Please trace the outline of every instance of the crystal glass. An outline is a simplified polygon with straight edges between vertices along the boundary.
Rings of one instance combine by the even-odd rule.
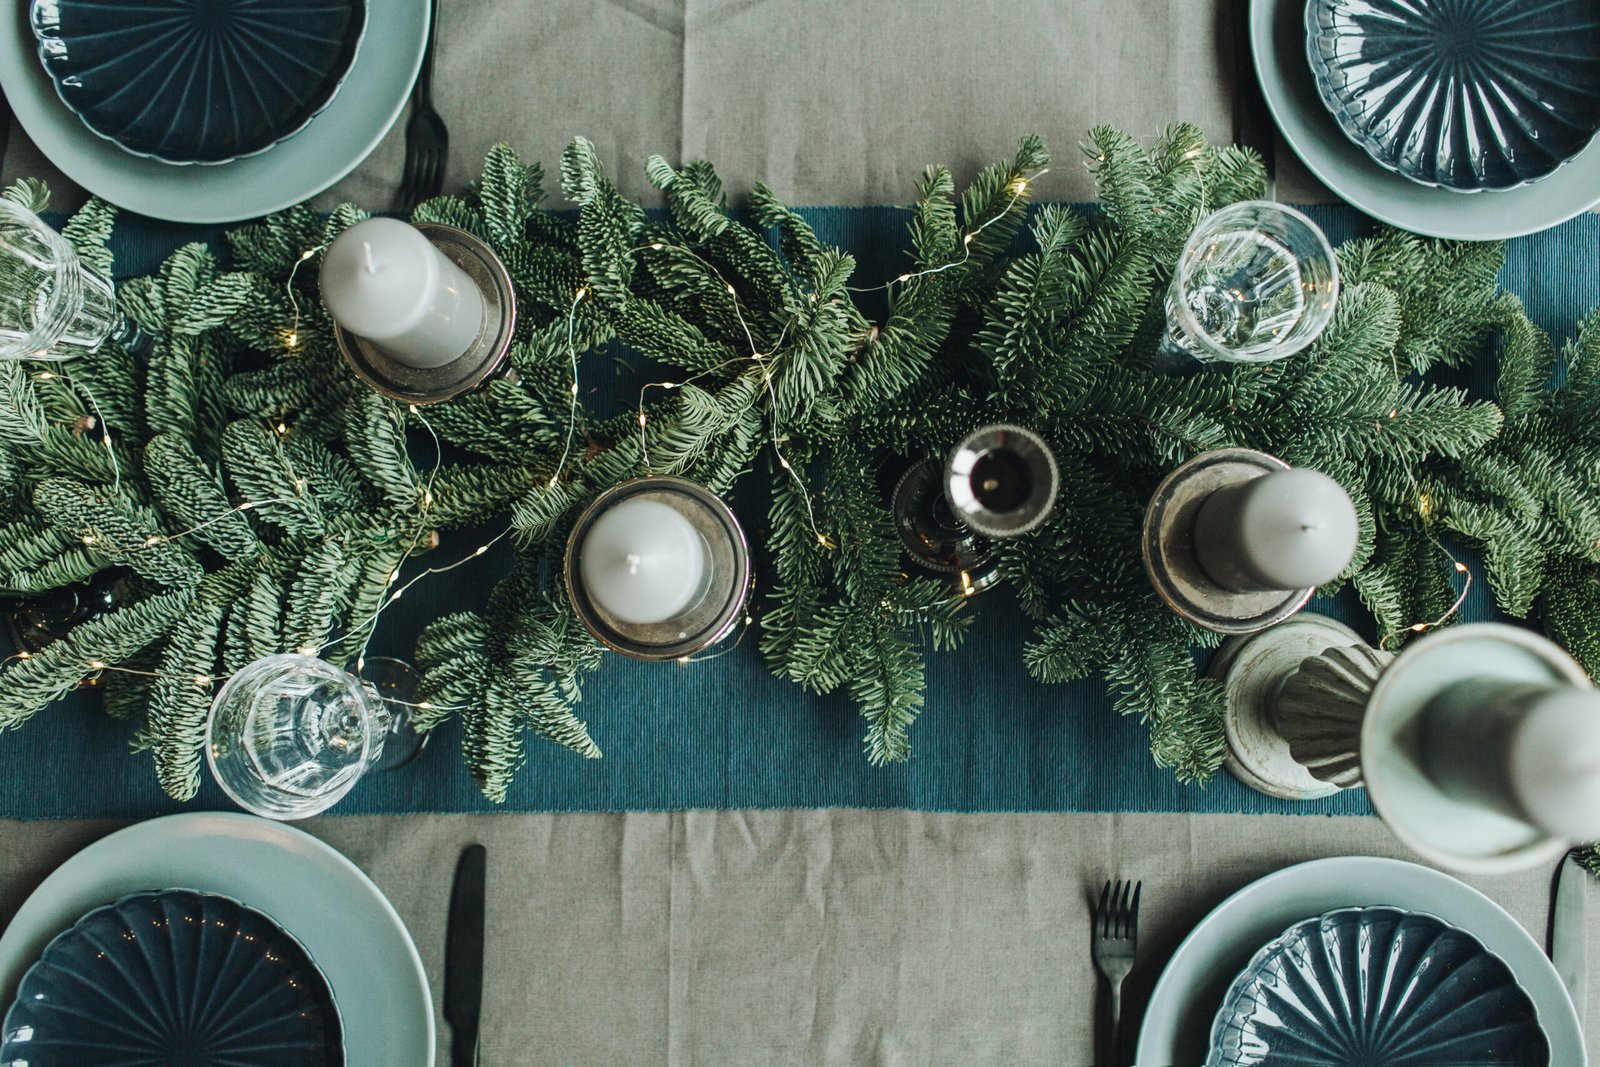
[[[420,732],[416,729],[414,711],[417,705],[418,674],[408,662],[391,657],[372,656],[363,658],[358,665],[361,679],[379,694],[388,713],[388,727],[384,738],[382,754],[371,769],[382,772],[397,770],[409,764],[420,755],[431,736],[431,731]]]
[[[1204,219],[1184,247],[1166,298],[1167,346],[1203,360],[1258,362],[1286,358],[1310,345],[1330,321],[1340,288],[1336,257],[1321,229],[1302,213],[1275,203],[1251,200],[1226,207]]]
[[[68,242],[36,214],[8,200],[0,199],[0,359],[62,360],[93,351],[110,338],[131,347],[139,343],[138,329],[117,310],[112,283],[85,265]]]
[[[301,819],[320,813],[339,801],[369,768],[381,760],[389,715],[382,698],[372,686],[327,661],[303,654],[287,653],[257,659],[229,678],[215,697],[207,727],[206,752],[209,766],[225,792],[242,807],[258,815],[281,820]]]

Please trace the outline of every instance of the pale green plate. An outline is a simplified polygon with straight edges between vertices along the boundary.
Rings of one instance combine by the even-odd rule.
[[[1545,230],[1600,204],[1600,138],[1560,169],[1535,184],[1502,191],[1486,191],[1469,195],[1415,183],[1377,164],[1343,133],[1318,96],[1307,53],[1304,0],[1251,0],[1251,36],[1255,65],[1263,91],[1284,141],[1316,177],[1341,198],[1375,218],[1421,234],[1457,239],[1492,241]]]
[[[185,813],[143,822],[113,834],[80,851],[49,876],[20,908],[0,939],[0,1005],[12,1002],[18,982],[51,940],[90,911],[133,893],[177,886],[227,896],[264,913],[293,935],[319,964],[333,991],[345,1030],[346,1067],[433,1067],[435,1028],[430,987],[417,949],[399,916],[378,888],[351,862],[329,846],[303,832],[269,820],[234,813]]]
[[[222,223],[254,218],[288,207],[324,190],[354,169],[379,143],[405,107],[427,41],[429,0],[369,0],[367,33],[343,87],[327,107],[294,136],[256,155],[204,167],[174,165],[132,154],[91,131],[63,104],[37,54],[37,42],[27,23],[27,3],[13,4],[9,19],[0,19],[0,85],[22,128],[52,163],[85,189],[122,208],[151,217],[187,223]]]

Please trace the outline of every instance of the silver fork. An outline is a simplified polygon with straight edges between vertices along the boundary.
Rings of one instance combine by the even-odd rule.
[[[407,124],[405,166],[399,198],[399,207],[408,214],[422,201],[438,195],[442,187],[448,150],[448,131],[443,119],[434,108],[431,99],[431,83],[438,36],[440,0],[432,0],[428,42],[413,93],[412,114]]]
[[[1136,957],[1138,913],[1142,882],[1132,883],[1119,880],[1115,883],[1107,882],[1095,910],[1092,933],[1092,955],[1094,964],[1109,987],[1109,1041],[1110,1067],[1121,1067],[1121,987],[1132,968]]]

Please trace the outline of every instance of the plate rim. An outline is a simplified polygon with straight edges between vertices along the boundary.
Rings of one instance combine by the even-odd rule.
[[[85,913],[75,913],[59,921],[51,918],[55,895],[69,896],[73,886],[85,880],[99,882],[115,876],[115,869],[102,863],[105,854],[131,847],[138,853],[161,856],[160,847],[166,838],[202,835],[267,843],[303,857],[306,861],[347,876],[377,909],[384,923],[398,932],[410,970],[407,986],[413,978],[420,1002],[424,1007],[426,1057],[417,1067],[434,1067],[438,1037],[432,989],[414,937],[386,895],[353,861],[320,839],[288,824],[235,812],[184,812],[133,823],[104,836],[75,852],[50,872],[14,911],[0,936],[0,999],[10,1002],[22,975],[55,934],[73,925]],[[204,888],[211,879],[174,871],[171,885],[238,898],[231,891]],[[352,1048],[349,1022],[343,1018],[347,1067],[362,1067],[360,1048]],[[296,932],[270,911],[256,907],[305,945],[304,931]],[[98,899],[125,896],[126,892],[97,892]],[[317,953],[307,945],[307,952],[317,959]]]
[[[192,897],[211,897],[262,919],[301,953],[319,981],[327,1002],[334,1010],[334,1025],[339,1041],[339,1064],[343,1063],[345,1057],[343,1021],[331,983],[319,962],[302,941],[270,915],[227,894],[178,886],[168,888],[140,890],[124,894],[115,900],[93,908],[49,940],[38,957],[17,980],[18,989],[45,964],[45,957],[65,939],[76,933],[91,920],[104,913],[117,910],[132,901],[147,898],[158,899],[171,895],[184,895]],[[11,1030],[11,1017],[22,1001],[14,994],[0,1024],[0,1052],[3,1052],[6,1036]]]
[[[359,167],[395,126],[409,100],[431,30],[429,0],[366,0],[368,23],[361,47],[340,91],[307,127],[265,152],[213,165],[175,165],[131,154],[90,130],[63,104],[38,57],[25,3],[15,4],[9,20],[0,19],[0,83],[17,123],[43,156],[71,182],[126,211],[151,218],[194,225],[230,224],[253,219],[288,208],[323,192]]]
[[[1312,139],[1316,117],[1297,116],[1273,39],[1278,14],[1285,5],[1305,4],[1306,0],[1250,0],[1249,36],[1252,66],[1278,135],[1311,174],[1345,203],[1381,221],[1424,236],[1471,241],[1504,240],[1549,230],[1600,205],[1600,136],[1564,166],[1537,182],[1507,190],[1490,190],[1471,195],[1419,184],[1383,169],[1345,135],[1333,117],[1319,106],[1316,115],[1326,119],[1337,148],[1326,150]],[[1449,220],[1442,222],[1407,218],[1418,198],[1456,207]],[[1368,179],[1371,187],[1351,190],[1351,176]],[[1309,64],[1306,58],[1302,18],[1298,61]]]
[[[1337,909],[1328,899],[1339,900],[1339,868],[1366,868],[1383,877],[1384,897],[1408,892],[1391,888],[1405,881],[1425,883],[1431,914],[1470,932],[1510,966],[1521,983],[1531,978],[1512,956],[1526,956],[1526,965],[1540,964],[1537,975],[1550,1000],[1551,1026],[1546,1032],[1551,1044],[1552,1065],[1564,1052],[1575,1051],[1578,1058],[1562,1067],[1586,1067],[1588,1060],[1582,1030],[1567,990],[1540,945],[1511,914],[1482,892],[1445,872],[1406,860],[1364,855],[1347,855],[1314,859],[1286,866],[1250,881],[1217,904],[1186,934],[1163,968],[1151,993],[1136,1042],[1136,1062],[1143,1067],[1163,1067],[1175,1063],[1169,1035],[1155,1034],[1158,1013],[1173,1018],[1192,996],[1195,983],[1180,972],[1191,967],[1189,958],[1203,951],[1202,937],[1217,923],[1260,904],[1262,895],[1269,900],[1282,894],[1299,892],[1316,902],[1300,905],[1303,918]],[[1518,953],[1507,953],[1505,946],[1487,944],[1481,925],[1485,920],[1500,928],[1493,936],[1517,947]],[[1470,905],[1477,915],[1464,921],[1447,913]],[[1368,905],[1385,904],[1415,910],[1413,905],[1390,899],[1370,899]],[[1454,898],[1439,909],[1440,889]],[[1539,996],[1529,992],[1541,1014],[1545,1006]],[[1163,1036],[1170,1040],[1166,1047],[1156,1047]]]

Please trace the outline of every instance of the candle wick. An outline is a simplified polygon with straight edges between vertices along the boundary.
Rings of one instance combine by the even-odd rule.
[[[625,558],[628,568],[629,575],[638,575],[642,562],[642,557],[636,553],[628,553]]]
[[[376,265],[373,257],[372,244],[368,241],[363,241],[362,244],[365,260],[365,268],[368,273],[376,273]]]

